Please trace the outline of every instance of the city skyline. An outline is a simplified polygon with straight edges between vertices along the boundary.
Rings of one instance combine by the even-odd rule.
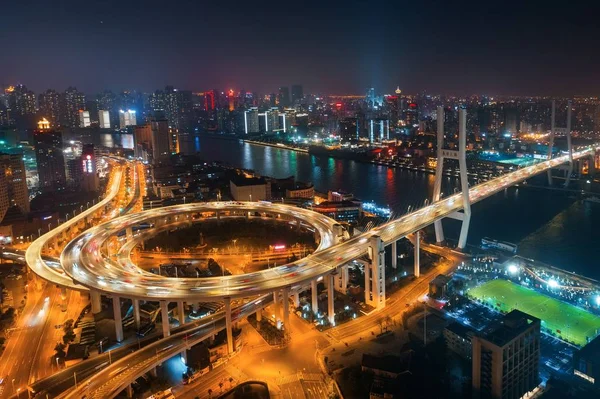
[[[581,5],[565,9],[539,2],[524,4],[503,3],[502,7],[468,2],[459,5],[402,3],[385,4],[378,9],[361,2],[313,4],[291,9],[273,3],[259,7],[241,2],[230,2],[226,8],[215,5],[144,3],[117,4],[108,1],[94,7],[79,3],[35,4],[36,13],[31,13],[32,4],[11,4],[4,10],[6,34],[0,36],[0,42],[6,55],[0,80],[1,84],[22,83],[37,92],[52,88],[66,88],[71,84],[88,93],[109,89],[136,88],[146,92],[167,85],[201,91],[216,87],[235,88],[267,93],[284,84],[303,83],[306,92],[323,93],[360,94],[370,86],[384,92],[399,86],[410,93],[425,92],[464,95],[479,93],[493,95],[593,95],[600,92],[596,67],[600,56],[586,50],[594,47],[598,29],[591,19],[597,6]]]

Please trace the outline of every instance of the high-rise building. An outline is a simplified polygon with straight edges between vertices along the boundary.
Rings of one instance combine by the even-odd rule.
[[[79,115],[79,110],[85,110],[85,95],[77,90],[75,87],[70,87],[61,95],[61,117],[60,124],[67,127],[78,127],[80,122]]]
[[[290,92],[288,86],[283,86],[285,87],[279,87],[278,99],[278,103],[279,107],[289,107],[290,105]]]
[[[29,197],[27,184],[25,167],[22,154],[0,154],[0,169],[2,169],[6,182],[6,190],[1,189],[7,193],[10,206],[17,206],[23,214],[29,213],[30,209]],[[0,197],[0,202],[4,201]]]
[[[82,149],[81,162],[82,176],[80,188],[84,191],[89,192],[93,191],[97,191],[99,187],[99,180],[97,170],[97,152],[93,144],[84,144]]]
[[[204,107],[206,112],[211,113],[215,110],[215,90],[210,90],[205,92],[204,93],[204,99],[205,107]]]
[[[230,112],[235,110],[235,99],[236,99],[234,91],[231,88],[228,92],[227,97],[228,95],[228,108]]]
[[[111,128],[110,117],[110,112],[107,110],[99,110],[99,127],[102,129],[109,129]]]
[[[539,383],[540,339],[540,320],[521,311],[514,310],[503,317],[499,326],[483,336],[473,336],[472,341],[472,375],[473,393],[475,398],[510,399],[516,399],[520,398],[537,387]]]
[[[291,99],[293,104],[294,104],[300,103],[304,96],[303,91],[303,86],[298,84],[291,86]]]
[[[130,110],[130,109],[126,111],[124,110],[120,110],[119,112],[120,124],[120,128],[123,129],[127,127],[128,126],[135,126],[136,124],[136,111],[134,110]]]
[[[152,134],[152,148],[153,164],[159,163],[169,157],[171,153],[171,145],[172,143],[169,125],[169,121],[165,119],[155,119],[150,122]]]
[[[45,118],[50,121],[51,125],[56,125],[59,123],[60,115],[60,94],[54,90],[49,89],[42,93],[38,96],[39,102],[39,110],[40,116]]]
[[[8,98],[8,105],[12,113],[16,118],[32,115],[36,114],[36,100],[35,95],[32,91],[28,90],[26,86],[22,85],[15,85],[17,86],[7,88]]]
[[[63,144],[61,131],[50,129],[48,120],[43,120],[38,123],[38,129],[34,131],[34,142],[39,180],[39,187],[44,190],[54,190],[62,188],[66,185],[65,163],[63,153]]]
[[[7,175],[6,177],[4,168],[0,168],[0,221],[3,220],[10,205],[8,190]]]
[[[145,162],[149,162],[153,156],[152,145],[152,127],[150,123],[147,123],[143,125],[138,125],[134,127],[134,157],[141,159]]]
[[[89,127],[91,124],[89,111],[81,110],[79,110],[79,127],[84,128]]]
[[[257,107],[252,107],[244,112],[244,130],[245,134],[254,133],[259,133],[259,113]]]
[[[385,140],[389,140],[389,119],[377,118],[379,119],[371,119],[368,121],[369,131],[369,140],[371,143],[376,142],[380,142]]]

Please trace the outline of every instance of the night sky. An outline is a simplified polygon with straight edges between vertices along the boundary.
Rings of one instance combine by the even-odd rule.
[[[164,1],[115,1],[5,0],[0,11],[0,84],[22,83],[37,92],[50,88],[61,90],[72,84],[88,94],[107,88],[153,90],[169,84],[191,90],[235,88],[264,93],[275,92],[280,85],[303,84],[306,92],[337,94],[364,94],[367,87],[375,87],[378,92],[392,92],[398,84],[404,91],[455,94],[553,95],[600,95],[600,7],[597,2],[563,1],[409,1],[234,1],[230,0]]]

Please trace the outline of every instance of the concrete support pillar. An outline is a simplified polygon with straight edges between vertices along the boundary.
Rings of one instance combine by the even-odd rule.
[[[300,219],[296,219],[296,225],[297,231],[300,231],[301,229],[301,221]]]
[[[123,332],[122,319],[120,301],[120,299],[117,295],[112,297],[113,306],[113,310],[115,325],[116,338],[117,342],[123,342]]]
[[[347,294],[347,289],[349,278],[348,265],[345,265],[338,268],[334,280],[335,290],[343,294]]]
[[[256,311],[256,318],[257,322],[260,322],[262,319],[262,309],[260,309]]]
[[[391,245],[391,265],[393,269],[396,269],[397,267],[397,258],[398,260],[397,251],[397,241],[393,241]]]
[[[283,323],[286,335],[291,333],[291,327],[289,321],[289,287],[285,287],[282,291],[282,299],[281,304],[283,312]]]
[[[278,329],[280,329],[281,323],[280,301],[279,298],[279,291],[274,291],[273,294],[274,313],[275,317],[275,322]]]
[[[215,214],[217,220],[220,220],[220,212],[218,211],[216,211]]]
[[[133,238],[133,234],[132,227],[127,227],[126,230],[126,235],[127,241],[131,240]]]
[[[416,277],[420,277],[420,231],[415,232],[414,254],[414,276]]]
[[[232,354],[234,350],[233,343],[232,327],[231,306],[231,302],[230,298],[225,298],[224,301],[225,308],[226,330],[227,339],[228,353]]]
[[[133,396],[133,389],[131,384],[129,384],[126,389],[127,398],[132,398]]]
[[[67,290],[65,287],[61,287],[61,306],[63,311],[66,311],[67,307]]]
[[[163,337],[166,338],[166,337],[170,336],[170,327],[169,323],[168,306],[168,302],[164,300],[160,302],[160,306],[162,323],[162,327]]]
[[[370,238],[369,253],[369,257],[371,258],[370,269],[369,273],[371,278],[370,277],[371,288],[370,297],[365,298],[368,304],[378,309],[385,306],[385,254],[383,242],[379,236],[373,236]],[[367,274],[365,273],[365,279]]]
[[[178,317],[180,325],[186,324],[185,323],[185,322],[184,302],[180,301],[176,304],[178,305],[177,310],[178,308]]]
[[[136,328],[137,329],[139,329],[141,324],[140,309],[140,304],[138,299],[133,299],[133,312]]]
[[[156,378],[157,376],[157,370],[156,366],[150,370],[150,373],[152,377]]]
[[[102,310],[101,300],[101,296],[100,292],[96,291],[90,290],[91,310],[93,315],[100,313]]]
[[[298,308],[300,305],[300,293],[298,292],[296,292],[292,295],[293,303],[294,308]]]
[[[186,365],[187,365],[187,358],[188,360],[187,353],[187,348],[185,349],[180,353],[181,357]]]
[[[332,326],[335,325],[335,319],[334,300],[335,296],[334,283],[334,276],[335,275],[331,274],[326,277],[329,281],[328,288],[328,318],[329,322]]]
[[[318,315],[318,292],[317,285],[318,283],[316,279],[311,281],[311,299],[312,311],[314,315]]]
[[[342,242],[344,235],[343,236],[344,230],[344,229],[342,225],[338,224],[334,224],[332,229],[333,235],[334,244],[338,244],[338,243]]]

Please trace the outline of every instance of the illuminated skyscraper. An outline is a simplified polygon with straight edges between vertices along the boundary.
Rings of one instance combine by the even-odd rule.
[[[204,93],[205,111],[209,113],[212,113],[215,109],[215,90],[210,90],[205,92]]]
[[[245,134],[254,133],[259,133],[259,113],[257,107],[252,107],[244,112],[244,130]]]
[[[83,128],[88,127],[91,125],[90,119],[90,115],[89,111],[79,110],[79,127]]]
[[[120,121],[120,128],[123,129],[127,127],[128,126],[135,126],[136,124],[136,111],[134,110],[129,110],[125,111],[120,109],[119,113]]]
[[[63,153],[63,146],[62,135],[60,131],[50,129],[48,120],[43,120],[38,123],[38,129],[34,131],[34,146],[36,155],[37,167],[39,178],[39,185],[42,190],[55,190],[65,187],[66,183],[65,163]]]
[[[230,112],[235,110],[235,94],[233,90],[231,88],[228,92],[228,108]]]
[[[111,128],[110,117],[110,112],[107,110],[99,110],[99,127],[102,129],[109,129]]]
[[[61,97],[61,115],[60,124],[69,127],[77,127],[80,125],[79,112],[81,110],[85,110],[85,95],[73,87],[69,87],[63,94]]]
[[[49,88],[46,92],[39,94],[39,111],[41,116],[49,120],[52,125],[55,125],[59,123],[60,113],[60,97],[59,93]]]
[[[36,100],[35,95],[32,91],[28,90],[26,86],[22,85],[15,85],[17,86],[7,88],[9,107],[13,115],[17,118],[36,114]]]

